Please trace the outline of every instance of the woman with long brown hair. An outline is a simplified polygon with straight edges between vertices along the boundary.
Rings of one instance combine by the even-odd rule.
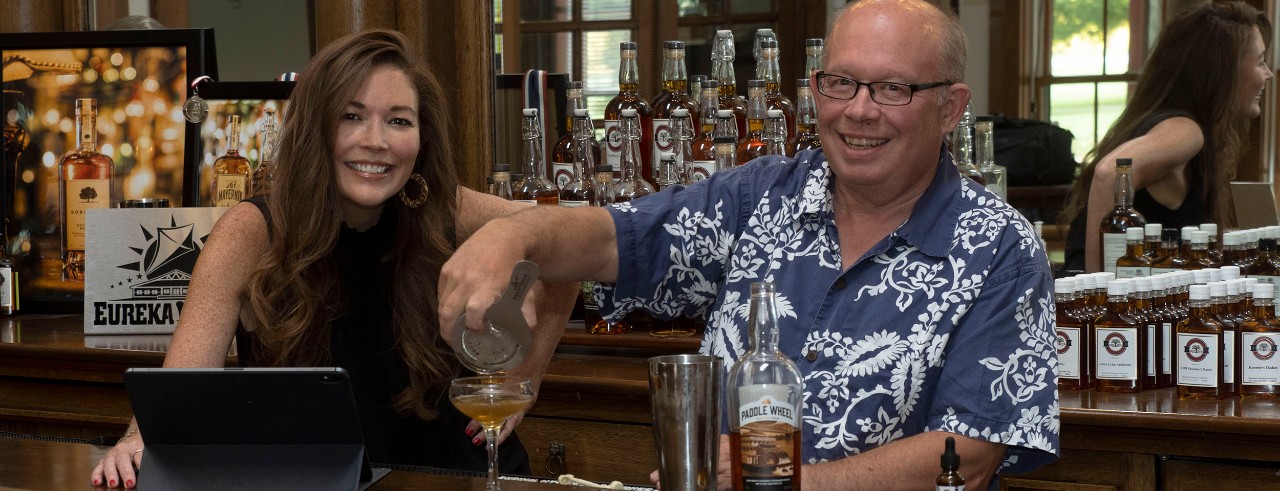
[[[1066,270],[1103,271],[1099,225],[1114,205],[1115,159],[1131,157],[1135,207],[1149,223],[1161,223],[1165,228],[1195,225],[1208,221],[1231,227],[1235,222],[1229,186],[1250,120],[1261,115],[1261,91],[1274,72],[1266,65],[1265,52],[1271,36],[1271,22],[1258,10],[1240,1],[1214,3],[1184,13],[1164,27],[1125,109],[1094,150],[1085,157],[1086,166],[1078,177],[1060,220],[1071,223],[1066,246]]]
[[[185,307],[164,363],[166,367],[221,367],[235,335],[241,364],[269,366],[343,366],[350,374],[371,462],[480,470],[487,468],[482,432],[448,402],[448,383],[463,372],[439,334],[436,289],[440,268],[460,242],[490,218],[507,214],[523,207],[458,186],[447,128],[448,101],[438,81],[411,52],[405,37],[393,31],[375,30],[350,35],[330,44],[312,58],[291,95],[269,198],[248,200],[228,209],[210,234],[195,269]],[[539,381],[563,328],[576,288],[559,284],[539,298],[539,325],[531,354],[513,372]],[[135,423],[92,473],[93,484],[132,487],[145,450]],[[527,456],[514,438],[502,450],[504,472],[528,472]],[[516,417],[503,429],[504,440],[518,421]]]

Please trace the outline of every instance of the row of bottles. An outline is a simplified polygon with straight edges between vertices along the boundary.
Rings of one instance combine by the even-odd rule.
[[[1163,229],[1162,224],[1153,223],[1138,227],[1130,227],[1123,233],[1124,243],[1123,253],[1112,262],[1113,272],[1118,278],[1132,278],[1173,271],[1212,268],[1226,265],[1237,267],[1245,276],[1255,278],[1273,285],[1280,276],[1280,259],[1277,255],[1277,241],[1280,237],[1280,227],[1274,226],[1222,233],[1222,240],[1217,240],[1217,224],[1205,223],[1198,227],[1188,226],[1181,229]]]
[[[1273,308],[1275,287],[1256,278],[1241,278],[1238,266],[1163,273],[1147,277],[1117,278],[1111,273],[1093,273],[1055,280],[1055,294],[1060,390],[1096,389],[1105,392],[1132,392],[1176,386],[1180,398],[1280,397],[1280,359],[1274,356],[1280,337],[1280,321]]]
[[[1007,169],[995,163],[993,118],[985,116],[975,118],[972,111],[972,103],[970,102],[957,126],[950,135],[949,144],[955,164],[961,175],[965,176],[982,185],[1007,201]]]

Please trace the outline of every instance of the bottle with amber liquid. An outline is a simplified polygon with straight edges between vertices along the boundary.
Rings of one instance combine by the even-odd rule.
[[[955,449],[955,441],[953,437],[947,437],[945,440],[945,449],[940,459],[941,471],[936,480],[935,491],[965,491],[965,480],[959,471],[960,465],[960,458]]]
[[[20,299],[18,283],[18,274],[14,267],[14,263],[10,259],[7,252],[7,242],[4,230],[0,227],[0,316],[11,316],[18,313],[20,306]]]
[[[549,180],[544,177],[543,173],[546,168],[541,119],[536,108],[525,108],[523,112],[522,130],[523,150],[522,158],[524,170],[524,177],[513,187],[513,200],[539,205],[558,205],[559,199],[559,189]]]
[[[576,154],[575,143],[575,111],[579,109],[586,110],[583,93],[583,81],[574,81],[569,83],[567,91],[566,114],[566,133],[552,146],[551,159],[551,168],[549,178],[556,185],[558,189],[562,189],[572,178],[575,173],[582,175],[590,176],[592,167],[588,167],[585,174],[580,170],[574,170],[574,166]],[[590,139],[595,162],[604,162],[599,142],[594,137]]]
[[[974,126],[975,120],[972,110],[972,101],[967,105],[960,121],[952,132],[950,140],[953,159],[960,174],[985,187],[986,181],[977,164],[974,140]]]
[[[1162,229],[1160,252],[1162,258],[1152,264],[1152,274],[1157,274],[1171,272],[1182,271],[1186,263],[1186,259],[1182,254],[1180,235],[1180,230],[1173,228]]]
[[[685,44],[680,41],[665,41],[663,50],[662,91],[652,102],[652,130],[653,140],[651,162],[658,162],[661,152],[675,152],[676,139],[671,127],[672,111],[679,109],[685,109],[695,119],[699,112],[699,106],[686,94],[687,86],[687,76],[685,58]],[[653,180],[655,175],[642,176],[648,180]]]
[[[1090,362],[1088,337],[1090,325],[1081,311],[1081,297],[1078,293],[1078,280],[1074,278],[1057,278],[1055,282],[1056,328],[1056,347],[1058,354],[1058,386],[1060,390],[1082,390],[1092,387]]]
[[[604,127],[605,133],[604,152],[606,161],[614,171],[620,173],[621,169],[621,155],[627,140],[621,132],[621,115],[623,110],[630,109],[635,110],[640,121],[641,129],[640,148],[646,149],[652,147],[652,112],[649,104],[639,93],[639,78],[637,60],[637,44],[633,42],[621,42],[620,47],[619,84],[619,93],[606,105],[604,117]],[[653,171],[652,166],[653,160],[650,152],[643,152],[638,159],[641,163],[640,175],[652,180]]]
[[[715,165],[716,171],[727,170],[738,165],[737,153],[738,141],[736,134],[736,127],[732,122],[732,112],[722,109],[717,112],[718,121],[714,131],[715,155]]]
[[[749,317],[751,341],[750,350],[733,365],[726,380],[727,402],[729,413],[731,471],[734,490],[797,491],[801,489],[801,415],[804,384],[798,368],[792,360],[778,350],[779,327],[776,306],[776,290],[771,282],[752,283]]]
[[[1216,261],[1221,263],[1223,259],[1222,242],[1219,236],[1218,225],[1215,223],[1201,223],[1198,230],[1205,232],[1208,238],[1208,245],[1209,255]]]
[[[277,121],[275,107],[266,107],[261,121],[259,157],[259,162],[252,175],[252,196],[269,196],[271,182],[278,153],[279,125]]]
[[[1117,279],[1107,283],[1107,311],[1095,321],[1094,335],[1095,345],[1095,373],[1097,390],[1104,392],[1140,392],[1146,389],[1144,371],[1147,356],[1146,349],[1147,342],[1145,326],[1130,313],[1129,298],[1129,280]]]
[[[1153,343],[1159,351],[1158,358],[1159,371],[1157,374],[1155,388],[1171,387],[1176,385],[1173,369],[1176,357],[1173,357],[1175,330],[1177,323],[1181,321],[1179,314],[1172,304],[1172,275],[1162,274],[1151,276],[1153,294],[1152,299],[1153,308],[1159,323],[1159,343]]]
[[[1130,227],[1143,227],[1146,223],[1144,217],[1134,209],[1132,200],[1133,188],[1131,179],[1132,159],[1126,158],[1118,158],[1115,164],[1115,179],[1114,183],[1115,203],[1114,207],[1103,219],[1099,226],[1101,249],[1102,267],[1104,271],[1115,272],[1115,261],[1124,254],[1126,243],[1125,231]]]
[[[1213,316],[1208,285],[1191,285],[1189,289],[1190,293],[1190,307],[1188,317],[1177,325],[1178,360],[1177,365],[1177,390],[1179,399],[1221,399],[1225,394],[1220,362],[1222,331],[1222,324]]]
[[[782,111],[775,109],[769,109],[766,114],[763,135],[765,146],[764,155],[773,155],[786,156],[786,123]]]
[[[793,156],[800,151],[819,148],[822,146],[817,130],[817,122],[816,103],[809,85],[809,79],[797,79],[796,126],[794,136],[787,144],[787,156]]]
[[[76,111],[75,129],[78,147],[63,156],[59,163],[59,202],[62,221],[61,242],[62,276],[63,280],[84,281],[86,241],[86,212],[91,209],[109,208],[114,199],[112,188],[114,164],[111,158],[97,151],[97,133],[96,128],[97,106],[96,99],[82,98],[76,100]]]
[[[1186,265],[1184,265],[1184,270],[1193,270],[1218,267],[1222,265],[1209,254],[1207,233],[1197,230],[1191,232],[1190,253]]]
[[[634,109],[623,109],[621,113],[621,130],[625,143],[620,159],[622,170],[622,177],[616,184],[613,194],[613,202],[618,203],[625,202],[651,194],[656,192],[649,182],[638,175],[641,150],[641,129],[638,114]]]
[[[757,67],[756,78],[765,81],[764,99],[767,110],[779,110],[785,119],[786,139],[795,138],[796,110],[795,104],[781,92],[781,72],[779,64],[779,54],[778,45],[775,34],[770,29],[765,37],[761,39],[761,34],[758,30],[759,48],[757,58]]]
[[[1131,278],[1151,276],[1151,260],[1145,255],[1144,228],[1130,227],[1126,232],[1126,253],[1116,260],[1116,278]]]
[[[718,98],[718,80],[706,80],[704,87],[700,114],[700,133],[693,141],[691,145],[692,160],[688,168],[689,182],[696,182],[707,178],[716,171],[714,132],[716,126],[719,103]]]
[[[1275,356],[1280,343],[1280,318],[1276,318],[1274,306],[1274,289],[1268,285],[1256,283],[1252,292],[1253,298],[1253,319],[1240,325],[1240,347],[1238,351],[1242,353],[1242,361],[1240,365],[1240,393],[1242,397],[1258,397],[1275,398],[1280,397],[1280,356]]]
[[[251,166],[249,160],[240,154],[239,148],[240,142],[240,115],[229,115],[226,133],[226,153],[222,156],[215,160],[213,167],[213,185],[211,196],[212,206],[219,207],[231,207],[252,194],[253,187]]]
[[[593,171],[599,161],[600,154],[596,142],[591,119],[587,110],[583,108],[573,110],[573,134],[575,143],[571,146],[574,152],[571,170],[568,181],[560,188],[559,205],[567,207],[591,206],[595,198],[595,189]]]
[[[745,135],[741,135],[737,143],[736,153],[737,157],[737,165],[742,165],[755,158],[765,155],[766,143],[763,136],[764,124],[767,113],[764,97],[764,81],[757,79],[748,80],[748,108],[747,125],[748,131]]]
[[[1144,226],[1143,242],[1143,254],[1150,266],[1154,267],[1154,265],[1163,259],[1161,234],[1163,229],[1161,224],[1157,223],[1149,223]],[[1154,275],[1155,271],[1150,274]]]
[[[747,104],[736,92],[736,78],[734,64],[736,56],[733,32],[729,30],[717,30],[712,50],[712,78],[718,82],[718,110],[730,110],[735,118],[737,135],[743,135],[747,133]]]
[[[1272,238],[1260,238],[1257,258],[1247,267],[1243,271],[1247,278],[1255,278],[1261,283],[1269,285],[1275,288],[1280,281],[1280,259],[1277,255],[1277,240]]]
[[[631,324],[625,319],[614,322],[605,321],[599,313],[599,307],[592,292],[595,286],[593,282],[583,282],[583,310],[585,326],[589,334],[623,334],[631,331]],[[606,164],[596,165],[594,172],[594,181],[595,193],[591,206],[604,207],[613,203],[616,187],[613,176],[612,167]]]
[[[1223,397],[1239,395],[1239,390],[1234,377],[1238,355],[1235,348],[1239,327],[1237,319],[1232,309],[1227,281],[1217,281],[1209,283],[1210,302],[1212,316],[1221,324],[1220,347],[1219,359],[1221,363],[1220,371],[1222,383],[1222,393]]]
[[[689,78],[689,95],[690,99],[697,107],[701,108],[703,99],[702,96],[705,83],[709,78],[705,75],[691,75]]]
[[[1244,244],[1245,236],[1243,232],[1237,231],[1231,231],[1223,234],[1223,265],[1235,265],[1243,270],[1247,269],[1251,262]]]
[[[505,200],[509,201],[513,200],[513,191],[511,183],[510,164],[494,164],[492,168],[492,178],[494,182],[494,195]]]

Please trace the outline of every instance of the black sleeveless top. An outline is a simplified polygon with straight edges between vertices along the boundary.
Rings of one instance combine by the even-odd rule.
[[[1192,176],[1188,181],[1187,193],[1181,205],[1176,209],[1171,209],[1156,201],[1145,188],[1136,190],[1134,194],[1134,209],[1140,213],[1148,223],[1160,223],[1164,229],[1173,228],[1180,229],[1184,226],[1197,226],[1205,222],[1205,205],[1202,194],[1204,184],[1197,176]],[[1087,209],[1082,209],[1070,225],[1066,239],[1064,263],[1065,271],[1085,271],[1085,255],[1084,246],[1086,230]],[[1172,117],[1192,117],[1188,112],[1177,110],[1163,110],[1154,113],[1131,133],[1129,140],[1144,135],[1161,122]],[[1205,158],[1209,153],[1207,141],[1200,151],[1192,160]]]
[[[349,373],[370,459],[373,463],[423,466],[484,472],[488,469],[485,445],[476,446],[464,431],[470,419],[458,411],[449,401],[447,380],[428,393],[428,406],[436,409],[439,415],[435,420],[425,421],[415,416],[402,416],[391,407],[396,394],[408,384],[408,369],[395,346],[396,342],[391,319],[391,292],[393,264],[381,260],[390,249],[396,224],[396,214],[385,209],[376,225],[363,232],[344,226],[331,257],[331,264],[341,273],[342,298],[335,300],[339,310],[331,325],[330,351],[333,365],[344,368]],[[528,456],[516,435],[512,434],[499,448],[500,470],[504,473],[530,475]],[[236,331],[240,365],[257,366],[257,337],[241,327]],[[248,200],[259,208],[271,228],[270,217],[264,197],[255,197]],[[437,335],[436,342],[443,344]]]

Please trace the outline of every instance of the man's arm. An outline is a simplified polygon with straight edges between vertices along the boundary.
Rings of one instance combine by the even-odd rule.
[[[954,437],[961,464],[960,473],[965,479],[967,489],[985,490],[1003,459],[1006,445],[980,440],[942,431],[931,431],[894,441],[872,450],[836,461],[803,466],[801,477],[804,489],[811,491],[838,490],[908,490],[931,489],[941,469],[939,459],[943,451],[946,437]]]

